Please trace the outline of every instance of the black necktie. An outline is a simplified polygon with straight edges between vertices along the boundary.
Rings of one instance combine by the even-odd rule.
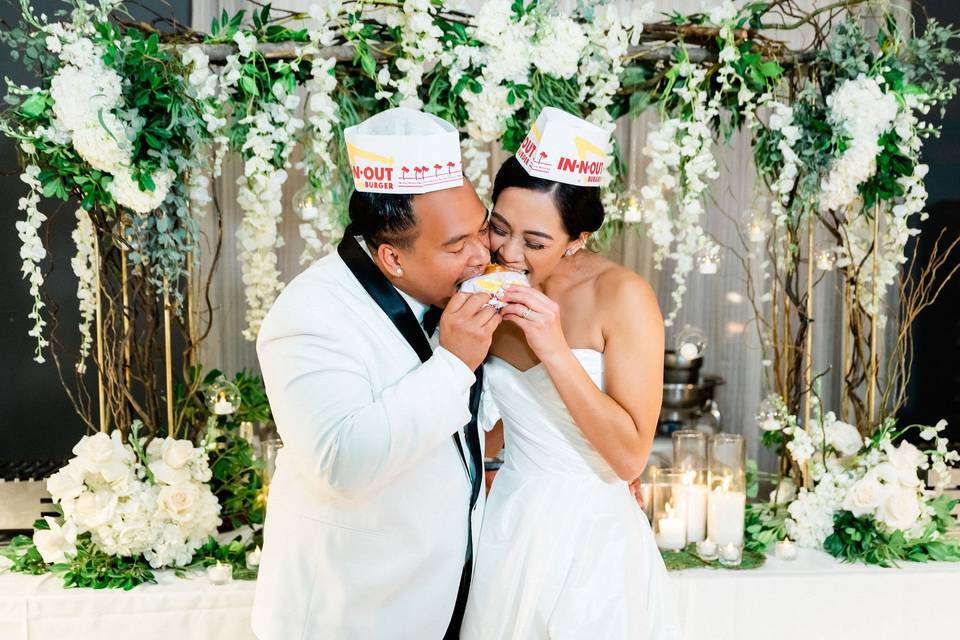
[[[443,310],[432,305],[425,313],[422,323],[423,328],[428,337],[432,337],[437,328]]]

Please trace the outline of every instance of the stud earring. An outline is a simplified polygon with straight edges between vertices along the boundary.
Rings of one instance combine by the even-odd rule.
[[[396,271],[396,272],[398,276],[402,276],[403,274],[403,270],[399,268]]]

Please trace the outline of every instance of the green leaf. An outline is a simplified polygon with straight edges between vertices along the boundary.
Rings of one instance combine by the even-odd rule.
[[[769,60],[764,62],[760,66],[760,71],[763,76],[767,78],[777,78],[783,73],[784,69],[774,60]]]
[[[244,91],[249,94],[255,96],[259,96],[259,92],[255,80],[249,76],[244,75],[240,77],[239,84]]]
[[[46,95],[38,92],[31,95],[20,107],[20,112],[29,118],[35,118],[43,114],[46,109],[47,103]]]

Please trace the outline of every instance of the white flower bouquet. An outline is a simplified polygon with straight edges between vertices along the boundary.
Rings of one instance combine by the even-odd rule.
[[[875,429],[871,437],[864,438],[854,426],[836,418],[833,412],[822,413],[817,405],[809,429],[802,429],[779,396],[772,396],[763,403],[757,418],[766,445],[787,451],[793,469],[801,469],[806,481],[795,494],[792,479],[786,477],[767,505],[759,505],[757,512],[765,512],[748,532],[764,539],[763,547],[773,540],[763,532],[777,529],[804,547],[822,549],[845,560],[887,566],[901,560],[960,560],[960,545],[945,539],[943,534],[953,525],[951,511],[958,503],[942,494],[948,468],[960,462],[960,454],[948,448],[948,440],[940,435],[947,423],[943,419],[935,426],[912,425],[898,430],[891,419]],[[922,450],[904,438],[910,431],[920,429],[920,439],[931,444]],[[927,476],[932,484],[929,488],[923,476]]]

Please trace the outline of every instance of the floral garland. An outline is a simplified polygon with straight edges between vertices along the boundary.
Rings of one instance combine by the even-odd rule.
[[[71,260],[71,267],[78,280],[77,289],[78,304],[81,318],[79,327],[81,338],[78,361],[76,367],[77,372],[83,374],[86,370],[86,360],[90,353],[93,339],[91,331],[96,314],[99,276],[99,266],[97,262],[97,244],[96,231],[89,213],[81,207],[76,210],[77,225],[71,235],[78,252]]]
[[[336,16],[336,8],[327,9],[316,5],[310,9],[310,16],[320,27],[310,31],[310,44],[299,54],[312,56],[310,76],[306,82],[305,125],[303,133],[304,151],[303,159],[295,165],[308,177],[302,202],[294,204],[300,217],[299,234],[304,243],[304,248],[300,256],[300,264],[307,264],[327,253],[332,247],[331,242],[340,232],[334,200],[334,190],[331,185],[338,170],[330,149],[336,144],[338,117],[338,106],[333,97],[338,85],[335,74],[335,58],[318,58],[319,48],[332,42],[337,32],[331,26]]]
[[[256,98],[247,104],[247,115],[239,119],[239,124],[249,127],[240,150],[245,160],[243,175],[237,178],[238,192],[237,203],[244,215],[236,233],[239,246],[238,256],[246,299],[244,337],[251,341],[255,340],[263,319],[282,287],[276,251],[283,243],[278,227],[283,212],[282,189],[288,176],[289,159],[297,141],[297,135],[305,123],[294,115],[301,102],[300,97],[290,91],[285,81],[277,80],[268,89],[268,94],[257,99],[259,90],[250,77],[242,74],[238,65],[249,59],[253,64],[261,56],[256,49],[256,36],[237,31],[233,38],[239,49],[239,57],[227,60],[228,69],[223,82],[230,86],[236,80],[245,94]],[[284,64],[290,68],[300,65],[298,59]]]
[[[21,176],[21,180],[29,186],[28,194],[19,200],[17,208],[25,213],[25,220],[17,221],[16,228],[22,245],[19,253],[22,261],[21,273],[30,283],[30,294],[33,298],[33,306],[28,316],[34,323],[28,334],[37,340],[34,359],[38,363],[46,362],[42,352],[49,343],[43,336],[43,328],[47,325],[40,312],[44,306],[40,291],[44,279],[40,264],[47,254],[37,231],[47,217],[37,209],[40,200],[41,184],[39,178],[40,170],[38,166],[32,164],[27,166]]]

